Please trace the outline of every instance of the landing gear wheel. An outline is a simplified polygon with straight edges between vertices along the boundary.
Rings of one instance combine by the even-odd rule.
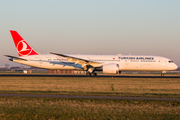
[[[97,76],[97,73],[91,73],[92,76]]]
[[[86,76],[91,76],[91,73],[86,73]]]

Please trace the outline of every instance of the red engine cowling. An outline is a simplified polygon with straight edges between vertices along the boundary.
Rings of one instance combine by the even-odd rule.
[[[119,64],[116,64],[112,63],[110,64],[104,64],[102,68],[103,73],[109,73],[118,74],[119,72]]]

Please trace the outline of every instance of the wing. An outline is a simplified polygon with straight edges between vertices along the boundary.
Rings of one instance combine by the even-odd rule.
[[[63,57],[69,60],[70,61],[75,62],[73,63],[78,64],[83,65],[81,66],[85,69],[83,70],[87,70],[91,67],[98,66],[102,65],[102,63],[95,62],[88,60],[83,59],[70,56],[62,54],[61,54],[50,52],[52,54]]]
[[[11,59],[10,58],[11,62],[13,57],[14,58],[18,60],[27,61],[28,61],[28,60],[18,57],[8,55],[4,55],[4,56],[12,58]]]

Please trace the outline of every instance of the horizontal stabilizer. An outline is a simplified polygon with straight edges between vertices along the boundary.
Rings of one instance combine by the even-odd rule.
[[[28,60],[21,58],[13,56],[8,55],[4,55],[4,56],[12,58],[16,58],[14,59],[19,60],[28,61]]]

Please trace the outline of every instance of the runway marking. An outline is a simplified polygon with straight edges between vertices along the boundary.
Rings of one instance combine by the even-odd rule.
[[[58,98],[78,98],[93,99],[114,99],[119,100],[123,99],[132,100],[167,100],[172,101],[172,100],[176,101],[180,101],[180,98],[160,98],[144,97],[123,97],[107,96],[85,96],[69,95],[50,95],[34,94],[0,94],[0,96],[13,97],[43,97]]]

